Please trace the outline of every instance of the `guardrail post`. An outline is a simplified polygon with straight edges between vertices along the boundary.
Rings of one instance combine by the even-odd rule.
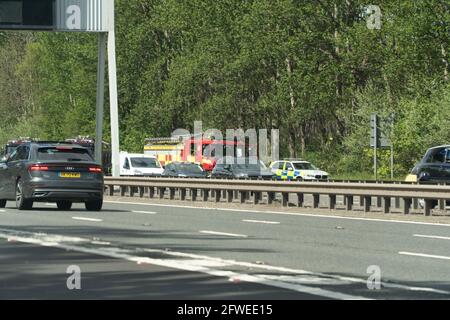
[[[319,208],[320,202],[320,194],[313,194],[313,208]]]
[[[109,196],[114,196],[114,185],[110,185],[109,188]]]
[[[364,212],[370,212],[371,204],[371,197],[369,196],[364,196]]]
[[[398,209],[400,208],[400,198],[399,197],[395,197],[395,208]]]
[[[164,199],[165,193],[165,188],[161,187],[159,187],[158,190],[159,194],[159,198],[162,199]]]
[[[259,200],[260,194],[259,192],[253,192],[253,204],[256,204],[254,205],[258,204],[260,199]]]
[[[328,206],[330,210],[334,210],[336,207],[336,195],[329,195],[329,204]]]
[[[186,190],[185,188],[181,188],[179,192],[180,192],[180,198],[182,201],[186,200]]]
[[[139,196],[141,199],[144,195],[144,187],[139,187]]]
[[[353,208],[353,196],[351,195],[345,195],[344,199],[345,197],[346,209],[347,211],[351,211]]]
[[[126,188],[125,186],[120,186],[120,195],[121,197],[125,196]]]
[[[378,208],[382,207],[382,198],[380,197],[376,197],[376,207]]]
[[[389,197],[383,197],[383,212],[386,214],[390,213],[391,202],[391,198]]]
[[[170,188],[169,191],[169,196],[170,200],[174,200],[175,196],[175,190],[176,192],[175,188]]]
[[[246,193],[248,192],[244,191],[240,191],[240,203],[245,203],[247,196],[246,198]]]
[[[135,187],[133,186],[129,186],[129,195],[130,197],[134,197],[135,189]]]
[[[413,209],[416,209],[414,210],[418,209],[419,205],[418,207],[418,199],[416,198],[414,198],[412,203]]]
[[[444,199],[439,199],[438,202],[439,206],[439,210],[444,211],[445,209],[446,204],[446,200]]]
[[[410,211],[412,200],[411,198],[404,198],[403,201],[404,206],[403,209],[403,214],[407,215],[411,212]]]
[[[304,206],[304,194],[302,193],[297,193],[297,205],[300,209],[301,208]]]
[[[283,207],[287,207],[289,204],[289,193],[283,192],[282,195],[282,199],[281,203]]]
[[[197,189],[191,189],[191,201],[196,201],[197,197]]]
[[[227,190],[227,201],[228,203],[232,203],[234,198],[234,191],[232,190]]]
[[[202,189],[203,195],[202,197],[204,202],[208,201],[209,194],[209,190],[207,189]]]
[[[359,196],[359,204],[362,208],[364,205],[364,196]],[[361,184],[361,181],[360,182]]]
[[[268,204],[272,204],[274,199],[275,199],[275,193],[273,192],[268,192],[267,195],[267,200],[268,198],[267,202]]]
[[[215,190],[215,202],[219,202],[221,201],[222,191],[220,190]]]
[[[155,191],[154,187],[149,187],[149,197],[150,199],[154,198]]]
[[[431,211],[433,202],[433,200],[429,199],[425,199],[424,202],[425,202],[424,205],[424,214],[425,216],[429,216],[431,215]]]

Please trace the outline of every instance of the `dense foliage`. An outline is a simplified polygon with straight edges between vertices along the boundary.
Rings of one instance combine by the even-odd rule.
[[[145,137],[167,136],[176,128],[192,129],[194,120],[203,120],[204,126],[224,130],[228,128],[280,128],[281,156],[304,157],[338,175],[370,174],[372,167],[372,151],[369,147],[370,113],[375,112],[384,117],[394,114],[393,129],[385,131],[394,143],[396,173],[400,176],[405,174],[430,145],[450,143],[450,90],[448,53],[450,49],[450,7],[446,0],[409,1],[377,0],[382,12],[382,29],[369,29],[367,25],[366,1],[356,0],[339,1],[323,0],[308,1],[294,0],[116,0],[119,106],[122,150],[142,151]],[[96,40],[96,35],[40,33],[8,33],[0,34],[0,135],[2,141],[18,136],[30,136],[57,139],[79,134],[95,134]],[[381,174],[388,176],[389,150],[382,150],[381,154]],[[105,119],[105,132],[108,132],[108,119]]]

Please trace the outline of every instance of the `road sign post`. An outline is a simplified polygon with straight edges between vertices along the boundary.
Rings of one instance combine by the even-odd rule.
[[[377,180],[377,148],[379,144],[379,135],[378,124],[379,120],[377,114],[372,114],[371,117],[371,146],[373,146],[373,153],[374,173],[374,179]]]
[[[102,164],[102,153],[103,131],[103,125],[104,103],[104,93],[105,71],[105,62],[106,40],[107,34],[102,32],[98,36],[98,60],[97,83],[97,94],[96,117],[96,129],[95,152],[95,159],[97,163]]]

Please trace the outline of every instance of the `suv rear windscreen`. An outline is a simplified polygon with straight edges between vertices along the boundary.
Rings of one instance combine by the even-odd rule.
[[[72,162],[73,161],[93,161],[92,157],[87,149],[80,148],[66,147],[46,147],[38,149],[38,160],[56,160]]]

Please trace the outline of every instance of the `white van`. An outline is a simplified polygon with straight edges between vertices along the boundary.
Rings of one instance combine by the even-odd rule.
[[[120,152],[120,176],[160,176],[164,170],[158,160],[153,156],[143,154],[139,154],[124,152]]]

